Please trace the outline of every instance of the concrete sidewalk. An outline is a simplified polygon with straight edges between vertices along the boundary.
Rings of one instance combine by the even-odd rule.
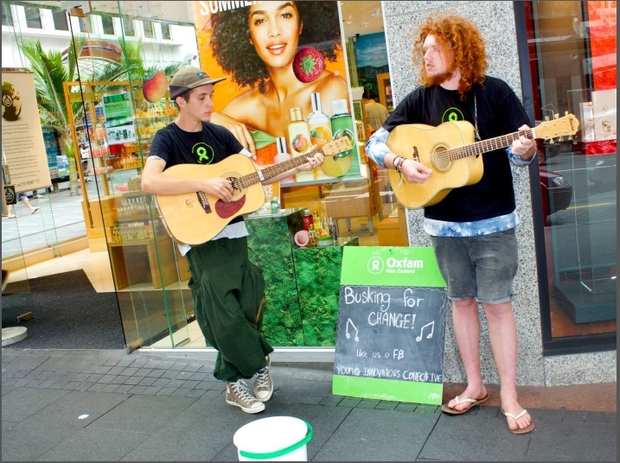
[[[233,434],[245,424],[264,417],[287,415],[307,421],[314,428],[314,437],[307,445],[308,461],[489,461],[504,460],[527,461],[617,461],[617,435],[615,384],[594,390],[605,398],[587,397],[598,403],[610,404],[605,411],[593,406],[591,410],[573,410],[570,405],[582,403],[569,397],[559,408],[531,408],[524,397],[520,402],[529,409],[538,426],[532,433],[520,436],[511,435],[499,410],[496,388],[488,388],[493,399],[463,415],[447,416],[437,406],[367,400],[331,395],[332,374],[328,364],[279,364],[275,354],[272,369],[276,390],[264,413],[249,415],[224,403],[224,385],[212,377],[213,361],[207,358],[106,350],[25,350],[12,347],[2,349],[2,461],[238,461],[237,450],[233,443]],[[540,404],[547,388],[529,388]],[[578,389],[572,389],[575,399],[584,398]],[[444,396],[454,391],[444,388]]]

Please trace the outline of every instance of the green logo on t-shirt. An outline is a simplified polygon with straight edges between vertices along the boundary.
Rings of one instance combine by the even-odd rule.
[[[461,120],[465,120],[463,113],[457,108],[453,107],[451,107],[445,111],[442,117],[442,123],[445,122],[452,122]]]
[[[196,159],[199,164],[211,164],[214,160],[214,152],[213,148],[204,142],[196,143],[192,148],[192,152]]]

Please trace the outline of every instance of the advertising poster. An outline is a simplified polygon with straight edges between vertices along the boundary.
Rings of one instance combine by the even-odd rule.
[[[11,184],[15,187],[16,193],[30,191],[51,186],[51,181],[36,97],[33,72],[25,71],[12,71],[2,69],[2,144],[4,156],[3,162],[9,166]]]
[[[314,184],[334,181],[334,178],[360,178],[360,164],[357,137],[352,111],[338,4],[334,1],[201,2],[194,2],[197,36],[201,67],[211,76],[228,78],[215,86],[213,122],[234,130],[235,125],[244,124],[250,132],[257,148],[258,168],[310,153],[313,146],[318,146],[326,155],[324,164],[312,172],[301,172],[283,185]],[[335,140],[347,136],[351,143],[349,151],[334,152]]]

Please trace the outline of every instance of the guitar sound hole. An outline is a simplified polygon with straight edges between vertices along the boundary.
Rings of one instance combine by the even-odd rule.
[[[450,169],[450,162],[449,155],[445,147],[440,147],[436,149],[433,155],[433,163],[438,171],[444,171]]]
[[[238,178],[234,177],[227,177],[227,180],[229,180],[233,188],[233,194],[232,201],[233,201],[237,200],[244,195],[244,191],[243,191],[241,186],[239,183]]]

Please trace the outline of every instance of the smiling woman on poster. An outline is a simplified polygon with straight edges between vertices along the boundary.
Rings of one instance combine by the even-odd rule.
[[[342,49],[337,2],[307,2],[271,1],[257,3],[247,8],[219,12],[211,17],[212,34],[210,43],[214,57],[223,70],[231,75],[231,79],[242,88],[251,87],[233,99],[218,113],[214,113],[214,122],[225,126],[235,133],[240,142],[254,153],[255,146],[249,132],[262,131],[273,137],[287,136],[291,108],[300,107],[304,121],[312,111],[311,93],[320,93],[322,111],[332,116],[332,102],[339,99],[349,100],[347,81],[341,76],[325,69],[324,62],[338,60],[337,50]],[[295,59],[298,50],[302,55]]]

